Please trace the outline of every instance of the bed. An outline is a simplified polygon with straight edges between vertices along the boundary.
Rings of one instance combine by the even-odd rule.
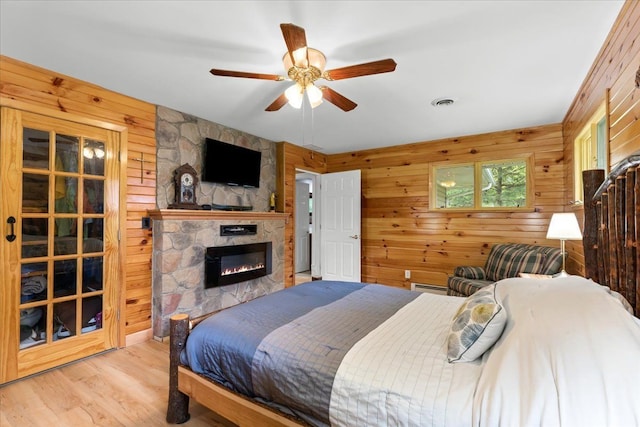
[[[429,294],[364,283],[317,281],[282,290],[197,320],[179,314],[171,319],[170,385],[167,421],[173,423],[187,422],[190,397],[238,425],[257,426],[280,425],[404,425],[408,426],[529,425],[637,425],[640,421],[640,369],[640,320],[633,314],[638,307],[637,237],[627,231],[638,218],[637,169],[640,156],[631,156],[605,180],[596,176],[585,177],[585,260],[595,255],[596,273],[607,272],[604,276],[571,277],[542,280],[528,278],[504,279],[467,298]],[[610,231],[613,223],[625,230],[622,234]]]

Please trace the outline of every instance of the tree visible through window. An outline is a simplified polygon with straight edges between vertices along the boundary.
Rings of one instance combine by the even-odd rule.
[[[482,177],[488,177],[487,183],[483,182],[482,195],[482,207],[522,207],[526,205],[526,161],[515,161],[482,165]]]
[[[517,159],[454,165],[435,166],[433,175],[432,198],[436,208],[465,209],[520,208],[528,206],[527,193],[528,181],[527,167],[529,162],[525,159]]]

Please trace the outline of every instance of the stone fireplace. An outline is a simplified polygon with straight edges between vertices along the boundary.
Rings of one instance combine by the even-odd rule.
[[[154,337],[161,339],[169,335],[169,319],[173,314],[186,313],[195,317],[228,307],[271,293],[284,287],[284,230],[288,214],[265,212],[191,211],[193,210],[162,209],[150,212],[153,223],[153,281],[152,324]],[[214,252],[211,248],[223,248],[229,254],[228,263],[235,263],[241,247],[248,248],[250,253],[256,254],[255,248],[262,247],[265,253],[270,252],[270,261],[265,254],[264,267],[255,265],[248,269],[261,271],[242,272],[234,278],[240,282],[232,283],[223,281],[212,287],[206,287],[206,258]],[[250,231],[241,233],[234,231],[239,229]]]

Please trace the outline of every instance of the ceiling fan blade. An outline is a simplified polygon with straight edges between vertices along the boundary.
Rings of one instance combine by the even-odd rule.
[[[302,28],[290,23],[284,23],[280,25],[283,35],[292,63],[301,68],[308,68],[308,59],[307,44],[305,30]]]
[[[357,104],[335,91],[325,86],[321,86],[320,89],[322,90],[323,98],[329,102],[335,105],[344,111],[350,111],[357,107]]]
[[[233,77],[248,78],[268,80],[281,81],[285,80],[285,77],[279,75],[244,72],[226,70],[216,69],[211,69],[210,71],[212,75],[220,76]]]
[[[375,74],[390,72],[394,71],[397,65],[393,59],[385,59],[377,61],[330,70],[328,70],[323,73],[323,78],[330,80],[338,80]]]
[[[265,109],[265,111],[276,111],[282,108],[288,101],[288,100],[283,92],[276,100]]]

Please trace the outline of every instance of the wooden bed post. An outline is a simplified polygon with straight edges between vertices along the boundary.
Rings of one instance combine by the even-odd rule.
[[[594,170],[586,170],[582,172],[584,193],[583,192],[584,208],[584,221],[583,244],[585,263],[585,277],[590,278],[596,282],[602,283],[602,279],[599,274],[597,253],[598,247],[598,233],[599,223],[596,202],[592,200],[594,195],[600,185],[604,180],[604,170],[600,169]]]
[[[180,354],[185,345],[189,330],[189,316],[186,314],[178,314],[170,317],[170,355],[169,378],[169,394],[166,421],[172,424],[180,424],[190,420],[189,407],[189,397],[178,390],[178,369],[180,358]]]
[[[588,174],[596,171],[584,171],[583,177],[585,200],[585,236],[583,240],[585,259],[585,273],[587,277],[620,293],[628,300],[637,315],[640,310],[640,228],[638,224],[640,216],[640,152],[637,152],[617,164],[593,194],[591,186],[598,179]],[[597,236],[597,244],[593,244],[591,235],[595,232]],[[596,257],[594,262],[592,257]]]

